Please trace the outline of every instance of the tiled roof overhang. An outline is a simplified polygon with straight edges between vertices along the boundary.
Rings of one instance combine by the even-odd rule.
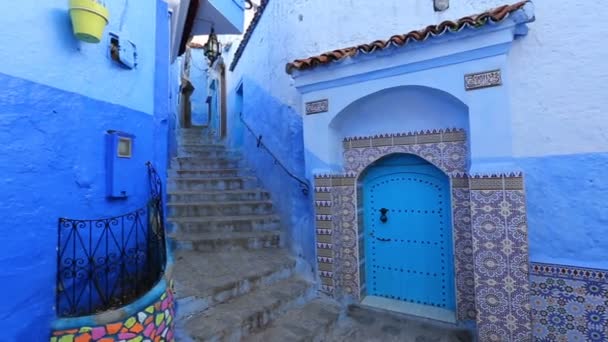
[[[360,53],[369,54],[392,47],[403,47],[412,41],[416,41],[420,42],[432,37],[436,37],[444,34],[448,32],[457,32],[467,28],[478,28],[488,24],[493,24],[498,23],[504,20],[512,13],[523,8],[530,1],[526,0],[510,5],[506,5],[475,15],[467,16],[454,21],[445,21],[437,25],[431,25],[421,30],[417,30],[401,35],[395,35],[386,40],[379,40],[366,44],[339,49],[303,59],[297,59],[286,65],[286,71],[289,75],[295,70],[309,70],[321,65],[326,65],[346,58],[355,56]]]
[[[253,17],[235,53],[232,61],[229,68],[230,71],[233,71],[238,63],[250,39],[262,16],[268,4],[269,0],[262,0]]]

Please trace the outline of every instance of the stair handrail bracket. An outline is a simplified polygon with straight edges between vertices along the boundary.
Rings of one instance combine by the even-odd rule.
[[[58,218],[57,270],[56,289],[56,311],[59,318],[83,317],[117,309],[134,302],[156,286],[164,277],[167,259],[162,190],[162,181],[152,164],[147,162],[150,196],[147,204],[127,214],[106,218],[85,220],[65,218]]]
[[[243,113],[240,113],[239,117],[245,128],[254,136],[256,140],[256,144],[257,148],[260,148],[267,152],[273,159],[275,165],[279,165],[288,176],[298,182],[300,189],[305,196],[308,196],[310,192],[310,186],[308,182],[304,180],[297,176],[284,165],[281,161],[265,144],[262,139],[262,135],[258,135],[244,119],[243,117]]]

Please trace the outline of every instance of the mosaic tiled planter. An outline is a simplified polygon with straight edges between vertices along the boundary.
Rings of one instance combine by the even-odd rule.
[[[61,319],[55,322],[55,327],[50,338],[50,342],[119,342],[123,341],[130,342],[174,342],[174,328],[175,306],[172,286],[164,279],[146,295],[135,302],[119,310],[98,315],[71,319]]]

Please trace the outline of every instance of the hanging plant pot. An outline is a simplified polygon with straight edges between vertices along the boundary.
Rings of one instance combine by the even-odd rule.
[[[109,13],[108,9],[96,0],[70,0],[70,15],[73,27],[74,35],[80,40],[90,43],[100,43],[105,28],[109,21]]]

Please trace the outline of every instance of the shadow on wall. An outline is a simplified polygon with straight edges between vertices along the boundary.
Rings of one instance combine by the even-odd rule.
[[[56,25],[52,26],[56,29],[51,32],[56,32],[56,36],[53,41],[60,45],[61,48],[66,51],[74,51],[75,54],[80,48],[80,43],[73,34],[72,23],[70,17],[69,12],[62,8],[55,8],[50,11],[50,14],[53,19],[53,21]],[[66,37],[70,37],[70,39],[66,39]]]
[[[461,128],[468,132],[468,107],[452,95],[437,89],[420,86],[404,86],[386,89],[364,97],[352,103],[338,114],[329,125],[339,138],[354,136],[370,136],[391,133],[398,133],[445,128]]]
[[[246,163],[253,169],[263,185],[271,194],[273,202],[281,218],[287,237],[288,245],[293,252],[302,257],[311,265],[315,265],[314,258],[314,236],[312,194],[306,196],[302,193],[299,183],[288,175],[280,166],[275,164],[274,160],[268,153],[257,147],[257,137],[244,129],[239,117],[240,109],[242,105],[243,118],[257,135],[261,135],[265,145],[290,171],[301,179],[305,179],[304,175],[305,167],[301,116],[288,106],[280,102],[251,80],[243,81],[242,96],[238,101],[243,102],[231,108],[229,123],[229,140],[232,147],[242,150]]]

